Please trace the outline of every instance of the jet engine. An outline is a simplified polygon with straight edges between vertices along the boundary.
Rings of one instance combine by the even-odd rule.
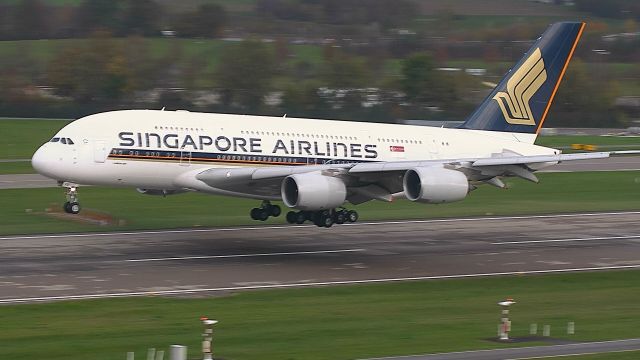
[[[175,190],[153,189],[149,189],[137,188],[136,191],[140,193],[140,194],[158,196],[164,196],[177,194],[186,192],[186,190]]]
[[[435,167],[419,167],[407,170],[405,173],[403,180],[404,193],[409,200],[413,201],[429,203],[444,203],[458,201],[464,199],[467,195],[469,191],[469,183],[465,174],[459,171],[433,166]]]
[[[282,182],[281,187],[281,195],[284,203],[287,207],[303,210],[313,211],[330,209],[341,206],[346,201],[347,192],[345,183],[340,179],[335,177],[325,176],[318,172],[304,173],[287,176]]]

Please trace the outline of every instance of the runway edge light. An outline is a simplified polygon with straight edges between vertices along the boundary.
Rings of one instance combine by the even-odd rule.
[[[500,329],[499,336],[499,340],[504,341],[509,341],[509,333],[511,329],[511,322],[509,319],[509,307],[516,303],[513,298],[510,297],[498,303],[502,310],[501,313],[501,321],[499,329]]]
[[[209,318],[204,316],[200,318],[205,327],[204,333],[202,335],[203,339],[202,344],[203,360],[213,360],[212,353],[213,330],[213,326],[219,322],[217,320],[207,319]]]

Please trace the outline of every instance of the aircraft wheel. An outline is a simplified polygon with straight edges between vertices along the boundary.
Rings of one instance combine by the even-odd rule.
[[[344,224],[347,220],[347,214],[344,213],[346,212],[342,210],[335,212],[335,223],[338,224]]]
[[[69,212],[73,214],[77,214],[80,212],[81,208],[79,203],[77,202],[73,202],[69,204]]]
[[[359,216],[357,212],[353,210],[347,212],[347,220],[352,223],[356,222],[359,218]]]
[[[259,208],[253,208],[252,210],[251,208],[250,215],[251,219],[255,220],[259,220],[259,213],[261,212]]]
[[[269,212],[265,209],[258,209],[257,216],[257,220],[264,221],[266,221],[269,217]]]
[[[276,205],[270,205],[267,209],[270,216],[276,217],[280,216],[282,211],[280,206]]]
[[[307,216],[305,212],[301,211],[300,211],[296,213],[295,214],[295,223],[300,224],[302,224],[307,220]]]
[[[67,201],[68,202],[65,202],[63,206],[63,210],[67,213],[71,213],[71,211],[70,207],[71,203]]]
[[[332,217],[331,214],[322,214],[320,220],[321,226],[323,227],[330,228],[334,223],[333,215]]]
[[[286,219],[287,223],[291,224],[295,224],[297,221],[297,213],[294,211],[288,211],[286,215]]]

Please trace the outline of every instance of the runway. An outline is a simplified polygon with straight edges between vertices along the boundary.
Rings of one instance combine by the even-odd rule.
[[[328,229],[311,226],[268,226],[88,234],[13,236],[0,238],[0,304],[141,295],[208,296],[218,293],[255,289],[365,283],[560,272],[640,268],[640,212],[472,218],[361,223],[337,226]]]
[[[565,172],[588,171],[621,171],[640,170],[640,156],[628,156],[626,157],[619,157],[604,159],[600,159],[582,160],[567,162],[551,167],[541,172]],[[57,181],[45,177],[38,174],[17,174],[15,175],[0,175],[0,189],[40,188],[57,187]]]
[[[370,359],[368,360],[464,360],[468,359],[481,360],[515,360],[536,359],[562,357],[584,355],[601,354],[622,353],[640,350],[640,339],[626,339],[622,340],[578,343],[546,346],[485,350],[458,352],[425,355],[390,357],[386,358]]]

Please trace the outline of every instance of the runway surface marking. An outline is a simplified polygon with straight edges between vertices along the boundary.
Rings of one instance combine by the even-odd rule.
[[[193,256],[176,257],[158,258],[134,259],[123,260],[125,262],[143,262],[166,261],[188,260],[201,259],[231,258],[254,257],[278,256],[289,255],[296,255],[319,254],[339,253],[358,252],[366,251],[363,249],[339,249],[337,250],[327,250],[309,251],[287,252],[262,253],[246,254],[217,255]]]
[[[637,352],[639,349],[631,349],[627,350],[619,350],[609,351],[587,352],[581,352],[569,354],[555,355],[540,356],[526,357],[510,358],[505,360],[532,360],[537,359],[558,358],[563,357],[584,356],[588,355],[607,354],[619,353],[632,352]]]
[[[640,238],[640,235],[630,235],[628,236],[620,236],[598,237],[576,238],[559,239],[537,240],[512,241],[500,242],[493,242],[490,244],[495,245],[521,244],[540,243],[568,242],[588,241],[607,240],[617,240],[632,239],[636,239]]]
[[[316,228],[316,225],[276,225],[274,226],[238,227],[224,228],[190,229],[137,231],[125,232],[83,233],[56,234],[50,235],[24,235],[0,237],[0,240],[23,240],[36,239],[59,238],[110,236],[145,235],[164,234],[195,233],[228,232],[242,231],[284,229],[307,228]],[[536,215],[508,216],[484,217],[419,220],[407,220],[351,223],[340,226],[368,226],[391,225],[415,224],[466,222],[489,221],[539,219],[568,218],[580,217],[605,216],[615,216],[640,214],[640,211],[631,211],[627,212],[578,213],[568,214]]]
[[[599,345],[623,345],[626,343],[635,343],[640,339],[634,338],[629,339],[613,340],[566,344],[518,347],[493,349],[474,350],[451,352],[437,353],[418,355],[411,355],[384,357],[363,359],[360,360],[388,360],[392,359],[396,360],[407,359],[407,360],[416,359],[423,357],[433,357],[451,355],[479,354],[484,353],[493,353],[498,354],[502,352],[538,350],[553,348],[557,349]],[[579,352],[575,354],[541,356],[535,357],[527,357],[511,358],[506,360],[519,360],[543,358],[549,358],[565,356],[587,355],[592,353]],[[607,351],[610,352],[617,352],[638,351],[634,349],[624,350]],[[604,352],[593,352],[593,354],[602,353],[606,353]]]
[[[466,274],[393,278],[368,279],[360,280],[329,281],[321,282],[303,282],[283,284],[256,285],[244,286],[237,286],[213,288],[189,289],[154,291],[128,292],[93,294],[86,294],[59,296],[17,298],[0,299],[0,304],[65,300],[74,300],[108,298],[146,296],[173,295],[212,292],[268,289],[291,288],[362,284],[430,280],[470,278],[489,277],[517,275],[527,275],[594,271],[609,270],[640,269],[640,264],[634,265],[627,265],[592,267],[538,270]]]

